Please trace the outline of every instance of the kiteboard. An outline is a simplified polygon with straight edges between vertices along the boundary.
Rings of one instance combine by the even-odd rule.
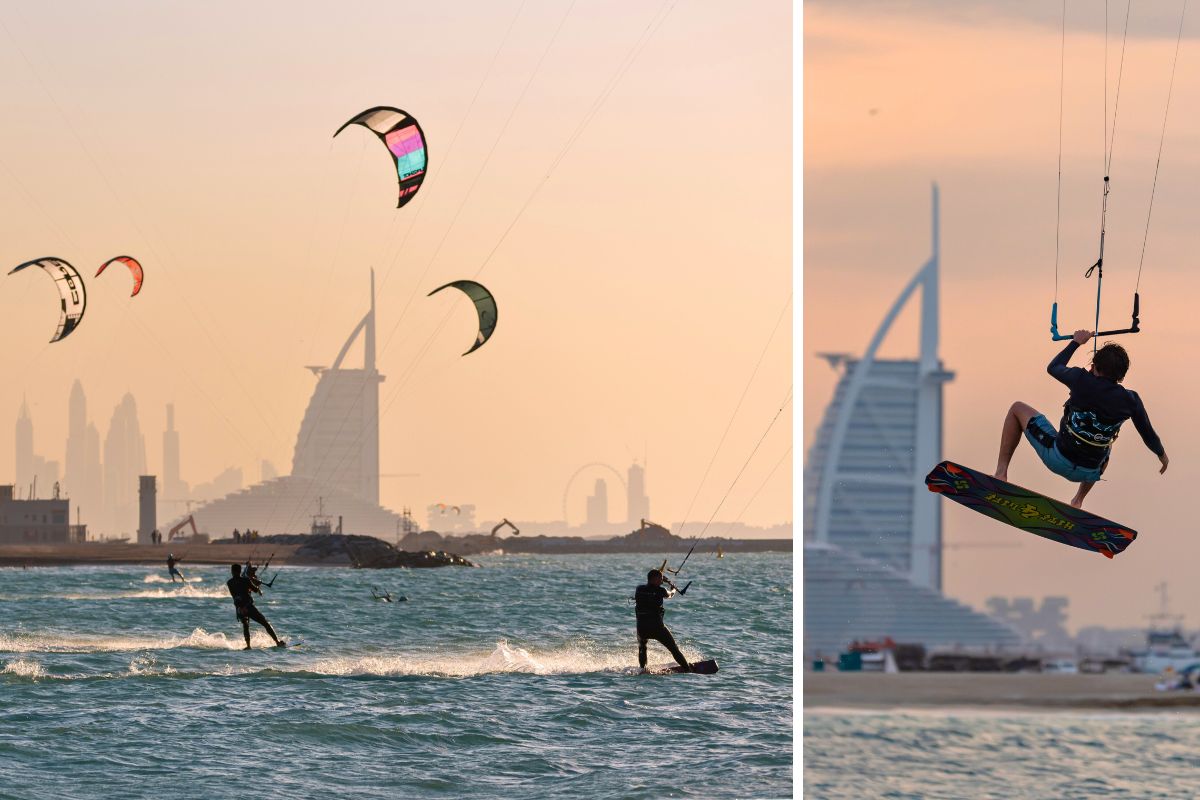
[[[717,673],[719,669],[716,661],[712,659],[692,663],[689,671],[694,674],[701,674],[708,675]],[[685,670],[679,664],[671,664],[652,668],[650,671],[657,674],[674,673],[683,673]]]
[[[1016,485],[945,460],[937,465],[927,476],[925,481],[928,489],[996,520],[1041,537],[1067,545],[1099,553],[1110,559],[1122,552],[1137,538],[1137,532],[1127,527]]]

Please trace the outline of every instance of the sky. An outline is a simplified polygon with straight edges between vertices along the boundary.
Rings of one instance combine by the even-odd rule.
[[[1200,546],[1190,504],[1199,431],[1187,423],[1191,396],[1186,354],[1198,343],[1192,307],[1200,282],[1194,262],[1200,179],[1200,18],[1186,17],[1166,126],[1162,131],[1182,3],[1133,5],[1122,69],[1120,64],[1125,5],[1111,2],[1106,73],[1104,4],[1070,2],[1064,36],[1060,4],[1043,3],[807,2],[803,22],[803,345],[803,417],[798,436],[807,450],[837,377],[816,352],[862,352],[899,291],[929,256],[930,184],[940,186],[942,210],[941,357],[956,378],[945,390],[945,457],[977,468],[993,470],[1003,416],[1013,400],[1031,403],[1057,424],[1065,392],[1044,370],[1060,348],[1047,333],[1057,274],[1061,329],[1091,328],[1096,283],[1082,274],[1097,258],[1105,141],[1113,140],[1101,328],[1127,328],[1134,286],[1140,288],[1142,334],[1121,339],[1133,362],[1124,385],[1139,392],[1172,461],[1165,476],[1130,424],[1123,432],[1104,480],[1088,497],[1087,509],[1138,529],[1140,538],[1119,558],[1111,561],[1011,530],[954,504],[945,504],[945,592],[982,609],[988,596],[1070,596],[1070,625],[1141,626],[1158,606],[1157,583],[1167,582],[1173,611],[1200,626],[1200,584],[1194,578]],[[1066,500],[1074,488],[1047,471],[1023,443],[1008,474],[1014,483]],[[912,357],[917,350],[914,303],[883,346],[883,357]],[[1058,203],[1060,84],[1062,119],[1061,212]],[[1162,152],[1149,227],[1147,221],[1160,141]]]
[[[64,341],[47,345],[58,317],[51,282],[29,271],[1,278],[0,453],[13,454],[13,424],[23,397],[32,409],[37,454],[62,462],[69,386],[79,378],[102,438],[121,396],[135,395],[151,473],[160,471],[167,403],[175,404],[185,480],[195,485],[234,465],[253,483],[265,458],[287,474],[302,416],[316,379],[305,365],[328,365],[369,305],[369,269],[376,269],[381,384],[381,471],[381,495],[388,507],[475,503],[477,519],[560,519],[568,480],[581,465],[646,463],[652,518],[665,523],[692,520],[687,536],[710,518],[770,526],[792,519],[792,370],[792,9],[788,3],[521,0],[451,4],[272,2],[187,5],[121,0],[61,14],[37,5],[0,9],[0,217],[0,264],[58,255],[88,277],[89,305],[83,325]],[[415,201],[395,209],[395,174],[380,143],[361,127],[331,136],[346,119],[376,104],[401,107],[419,119],[429,141],[429,175]],[[499,326],[486,347],[464,358],[475,332],[474,311],[463,297],[429,290],[459,278],[478,278],[499,300]],[[135,255],[146,268],[145,287],[131,300],[127,275],[113,269],[91,280],[96,265],[117,254]],[[579,524],[592,481],[579,479],[567,500],[569,522]],[[624,498],[610,485],[610,518],[625,519]],[[12,455],[0,457],[0,481],[12,479]]]

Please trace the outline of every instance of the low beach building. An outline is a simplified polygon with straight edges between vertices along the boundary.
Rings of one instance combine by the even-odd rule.
[[[69,524],[69,500],[65,498],[17,500],[14,485],[0,485],[0,544],[63,543],[83,542],[86,538],[86,526]]]
[[[806,661],[817,657],[834,658],[854,641],[892,639],[897,642],[919,644],[928,649],[945,648],[954,650],[997,651],[1020,647],[1024,637],[1012,627],[928,587],[913,583],[906,575],[887,565],[831,545],[806,543],[804,547],[803,573],[804,607],[803,650]]]

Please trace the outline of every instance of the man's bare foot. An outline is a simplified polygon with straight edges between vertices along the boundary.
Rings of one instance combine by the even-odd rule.
[[[1072,499],[1069,504],[1073,507],[1077,509],[1082,509],[1083,499],[1077,496]]]
[[[1007,470],[997,470],[993,475],[993,477],[999,480],[1007,482],[1008,478],[1007,474]]]

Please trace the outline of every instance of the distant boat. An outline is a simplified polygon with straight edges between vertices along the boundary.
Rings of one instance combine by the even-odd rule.
[[[1146,645],[1143,649],[1131,650],[1129,654],[1133,670],[1137,672],[1158,674],[1169,668],[1177,672],[1200,663],[1200,654],[1194,645],[1184,636],[1180,627],[1180,617],[1168,613],[1167,587],[1165,583],[1161,583],[1156,587],[1160,593],[1160,612],[1150,616],[1151,626],[1146,635]]]

